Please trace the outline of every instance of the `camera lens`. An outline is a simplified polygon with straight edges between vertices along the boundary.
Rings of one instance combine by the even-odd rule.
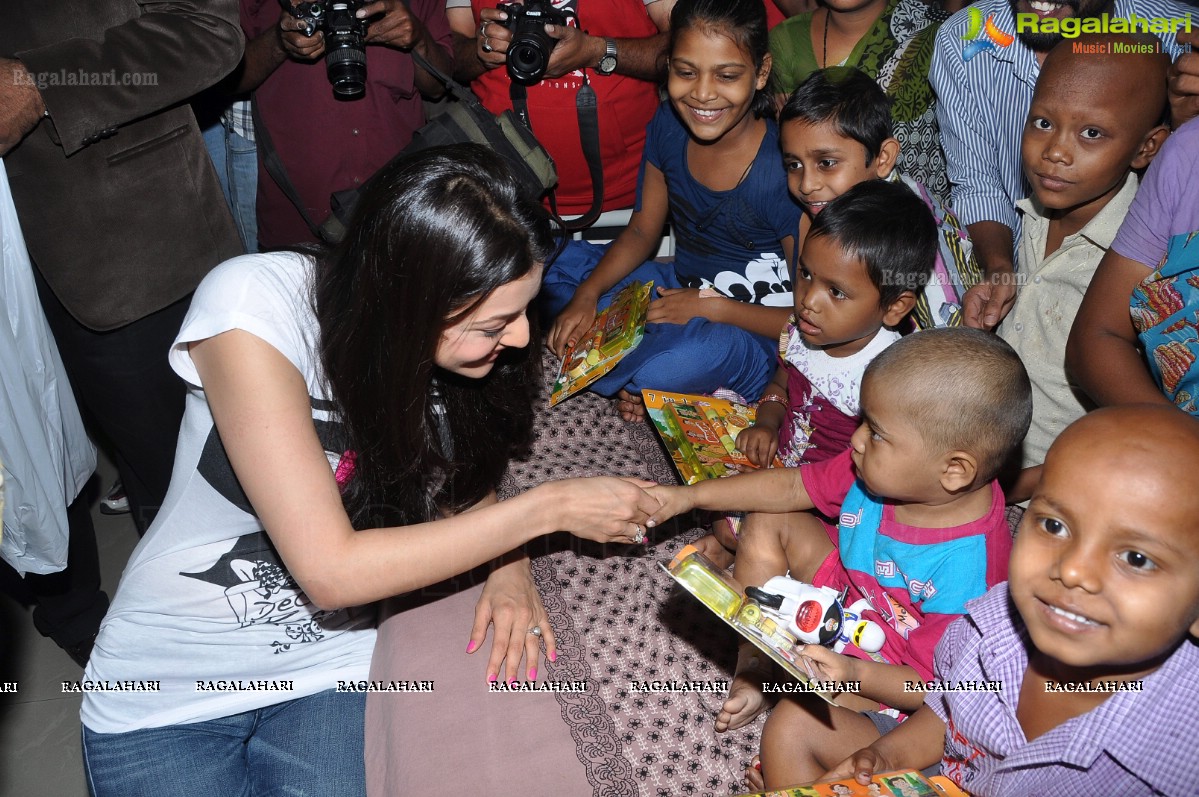
[[[518,83],[527,84],[533,84],[539,82],[545,74],[548,64],[548,52],[538,41],[514,40],[508,49],[507,56],[508,71],[511,78]]]
[[[366,55],[364,49],[356,42],[335,42],[330,39],[325,59],[328,77],[335,97],[341,99],[354,99],[364,95],[366,79]]]

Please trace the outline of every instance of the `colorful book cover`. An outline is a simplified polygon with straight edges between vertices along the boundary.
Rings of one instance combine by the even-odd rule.
[[[643,389],[642,393],[648,415],[662,439],[684,483],[689,485],[705,479],[723,477],[737,473],[741,467],[754,467],[736,445],[736,439],[740,432],[755,423],[755,410],[748,406],[727,400],[708,396]],[[782,467],[782,463],[776,458],[774,467]]]
[[[742,795],[738,797],[970,797],[949,779],[943,776],[926,777],[913,769],[876,774],[869,785],[858,784],[854,779],[816,782],[810,785]]]
[[[820,689],[800,663],[795,651],[796,641],[773,616],[763,611],[756,601],[743,597],[740,589],[725,572],[712,563],[691,544],[683,547],[669,563],[661,562],[660,566],[679,584],[741,635],[750,641],[803,686],[811,685],[811,689],[791,690],[809,692],[835,703],[837,693]]]
[[[550,405],[554,406],[573,394],[582,390],[613,369],[625,355],[639,344],[643,336],[653,283],[633,282],[617,294],[609,306],[599,313],[587,334],[565,353],[552,390]]]

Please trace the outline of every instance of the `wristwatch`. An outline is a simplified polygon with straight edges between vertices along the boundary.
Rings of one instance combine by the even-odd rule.
[[[597,72],[602,75],[610,75],[614,73],[617,67],[617,52],[615,39],[607,38],[605,46],[605,52],[597,67]]]

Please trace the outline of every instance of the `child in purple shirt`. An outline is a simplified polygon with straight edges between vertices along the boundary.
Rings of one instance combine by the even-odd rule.
[[[1016,535],[1008,581],[969,605],[969,615],[950,626],[936,652],[937,675],[946,691],[930,692],[923,707],[895,730],[832,769],[830,777],[854,776],[864,784],[872,772],[926,766],[941,759],[941,770],[974,796],[1052,794],[1056,797],[1167,795],[1195,794],[1199,765],[1192,740],[1199,713],[1199,650],[1190,638],[1199,633],[1199,445],[1199,422],[1170,407],[1139,405],[1100,409],[1072,424],[1050,447],[1040,482]]]

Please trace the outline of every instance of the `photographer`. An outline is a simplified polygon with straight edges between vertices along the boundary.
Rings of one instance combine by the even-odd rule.
[[[325,67],[326,39],[320,29],[305,37],[303,22],[280,6],[279,0],[240,0],[242,25],[247,41],[244,68],[238,91],[254,91],[261,123],[266,127],[280,161],[310,220],[319,226],[328,216],[330,194],[360,185],[405,146],[425,121],[421,94],[431,98],[441,95],[443,86],[417,66],[408,53],[414,49],[437,68],[450,71],[450,32],[439,0],[382,0],[348,3],[358,19],[365,20],[365,93],[353,99],[336,99]],[[303,217],[268,171],[260,156],[257,200],[260,246],[263,250],[318,240]]]
[[[578,25],[546,25],[546,33],[554,43],[543,80],[527,88],[529,118],[534,134],[555,160],[560,181],[556,194],[559,211],[569,216],[584,213],[592,205],[593,187],[580,139],[576,98],[585,76],[597,95],[600,155],[603,171],[603,210],[632,207],[646,128],[658,105],[656,82],[664,70],[669,16],[675,0],[569,0],[552,4],[555,11],[576,15]],[[467,82],[489,110],[496,114],[513,106],[509,92],[511,81],[505,66],[512,32],[504,23],[508,15],[496,9],[497,0],[446,0],[446,14],[454,34],[454,75]]]

